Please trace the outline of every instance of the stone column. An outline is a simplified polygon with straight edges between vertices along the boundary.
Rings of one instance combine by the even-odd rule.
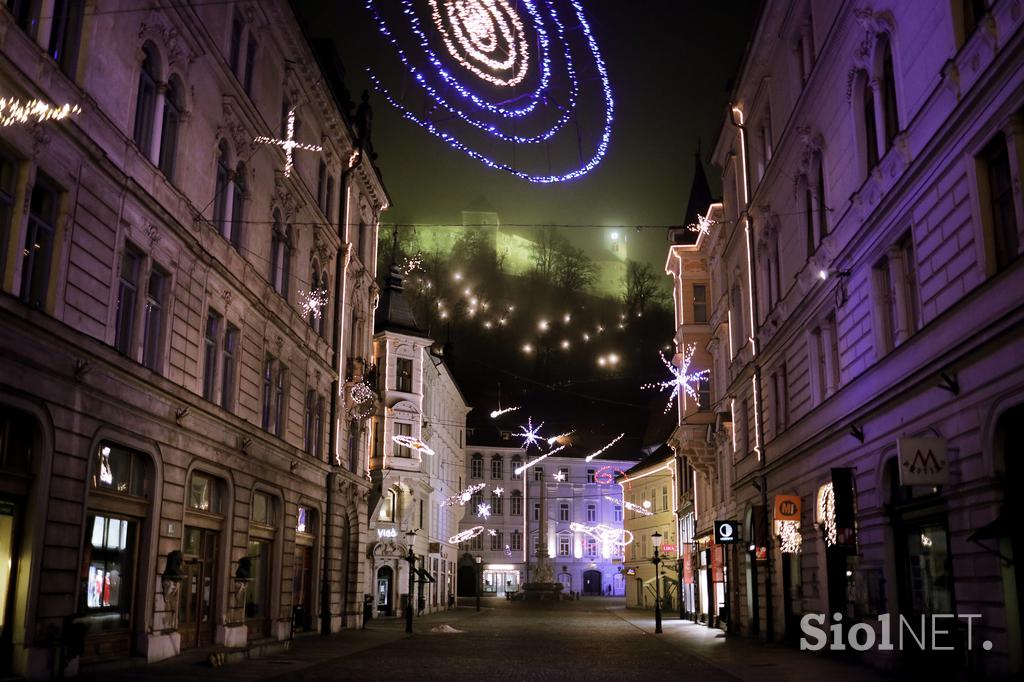
[[[165,105],[168,86],[166,82],[158,83],[154,108],[152,133],[148,155],[150,159],[155,165],[159,166],[160,162],[160,153],[162,137],[163,116]]]

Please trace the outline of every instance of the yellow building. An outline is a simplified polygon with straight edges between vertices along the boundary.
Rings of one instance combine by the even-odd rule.
[[[656,601],[656,582],[652,536],[656,531],[663,538],[659,555],[662,560],[660,567],[663,610],[678,608],[678,534],[676,508],[676,459],[673,452],[665,445],[616,478],[622,490],[624,513],[624,528],[632,537],[632,543],[626,547],[623,570],[626,578],[626,606],[636,608],[653,608]]]

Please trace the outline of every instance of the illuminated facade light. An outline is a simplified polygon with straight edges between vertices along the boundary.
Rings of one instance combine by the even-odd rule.
[[[61,120],[81,113],[81,108],[77,105],[65,104],[59,107],[55,107],[40,100],[31,100],[27,102],[23,102],[14,98],[0,98],[0,127],[6,127],[31,123],[41,123],[51,120]]]
[[[318,152],[322,151],[322,147],[318,145],[298,143],[294,140],[295,124],[295,109],[293,106],[288,112],[286,132],[286,137],[284,140],[265,136],[259,136],[253,139],[256,143],[273,145],[281,147],[285,153],[284,177],[290,177],[293,166],[293,151],[297,149],[300,150]]]

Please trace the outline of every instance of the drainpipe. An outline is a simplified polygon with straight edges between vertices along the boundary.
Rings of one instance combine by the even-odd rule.
[[[759,323],[757,305],[757,283],[752,271],[756,262],[755,248],[749,211],[749,170],[747,160],[747,130],[744,124],[742,110],[730,103],[730,121],[740,132],[744,207],[742,218],[744,226],[747,261],[749,304],[751,327],[752,368],[753,366],[752,389],[754,404],[755,448],[760,464],[760,490],[766,528],[766,552],[765,595],[766,617],[765,635],[768,642],[772,642],[774,637],[773,600],[773,565],[772,530],[770,526],[766,464],[764,453],[762,449],[763,419],[761,392],[761,368],[759,362]]]
[[[334,459],[329,463],[331,470],[326,481],[327,512],[324,516],[322,533],[323,541],[323,556],[321,598],[321,635],[331,635],[331,592],[330,587],[331,511],[334,507],[337,489],[338,470],[340,466],[339,448],[340,410],[340,394],[343,387],[342,377],[344,372],[342,348],[343,338],[342,334],[345,291],[345,278],[350,257],[350,246],[347,240],[349,201],[348,185],[350,176],[362,160],[362,150],[356,149],[349,158],[347,166],[342,172],[340,183],[341,202],[338,235],[341,244],[336,255],[334,286],[335,295],[334,300],[332,334],[332,366],[337,374],[332,382],[329,415],[329,431],[328,456]],[[342,584],[341,604],[345,603],[344,591],[349,587]],[[353,532],[350,527],[349,532],[350,539]]]

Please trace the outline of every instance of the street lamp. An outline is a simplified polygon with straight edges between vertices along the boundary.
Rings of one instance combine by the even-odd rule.
[[[660,579],[660,567],[661,559],[659,553],[662,537],[660,533],[656,531],[651,535],[651,540],[654,550],[654,554],[651,562],[655,565],[656,593],[655,618],[655,633],[662,633],[662,614],[661,610]]]
[[[414,554],[413,545],[416,535],[415,530],[409,530],[405,535],[407,539],[408,551],[406,560],[409,564],[409,574],[408,591],[405,616],[406,624],[405,629],[406,633],[412,633],[414,578],[416,555]]]
[[[480,594],[482,590],[482,557],[478,555],[475,559],[477,571],[476,600],[476,611],[480,612]]]

